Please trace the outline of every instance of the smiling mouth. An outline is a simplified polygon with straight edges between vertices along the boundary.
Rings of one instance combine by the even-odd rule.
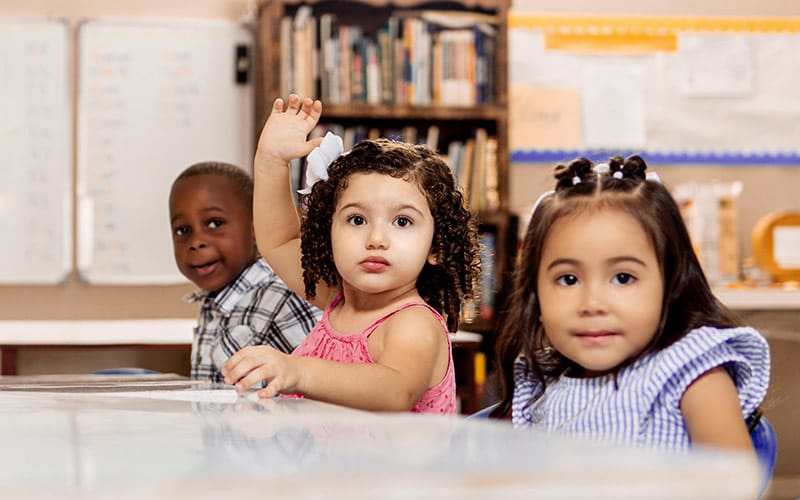
[[[197,275],[203,277],[208,275],[212,273],[217,267],[220,261],[218,260],[212,262],[200,265],[195,265],[191,266]]]

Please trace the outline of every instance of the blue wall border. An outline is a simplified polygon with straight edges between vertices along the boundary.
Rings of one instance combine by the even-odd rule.
[[[573,150],[512,150],[511,155],[511,163],[565,163],[579,157],[585,157],[595,162],[607,161],[609,157],[617,155],[625,157],[635,154],[639,155],[647,162],[651,164],[688,164],[718,166],[759,166],[800,167],[800,153],[755,153],[747,154],[741,153],[691,152],[681,152],[673,153],[624,150],[598,149],[575,149]]]

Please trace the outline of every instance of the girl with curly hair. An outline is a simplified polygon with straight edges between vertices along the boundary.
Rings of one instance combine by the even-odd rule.
[[[609,441],[684,451],[697,444],[753,450],[747,427],[757,423],[769,383],[770,360],[767,342],[754,328],[740,326],[730,311],[715,298],[698,262],[680,212],[668,189],[653,174],[647,174],[644,159],[613,157],[608,164],[595,165],[585,158],[555,168],[556,187],[537,202],[528,226],[516,274],[511,306],[498,341],[498,361],[502,374],[503,396],[493,416],[511,416],[514,425]]]
[[[382,139],[363,141],[341,156],[341,141],[333,136],[308,140],[308,135],[321,117],[322,103],[289,95],[288,106],[280,98],[275,101],[260,138],[255,159],[255,230],[259,251],[288,286],[325,311],[322,319],[303,343],[290,356],[265,346],[247,347],[230,358],[223,368],[226,381],[241,391],[262,381],[267,383],[258,396],[294,395],[367,410],[456,414],[455,377],[448,331],[456,331],[462,299],[472,296],[472,285],[479,272],[476,223],[456,185],[451,168],[430,148]],[[313,184],[301,200],[304,211],[299,218],[290,188],[289,160],[307,155]]]

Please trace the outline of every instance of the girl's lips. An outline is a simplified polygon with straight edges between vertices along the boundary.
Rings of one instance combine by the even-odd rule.
[[[609,340],[617,335],[616,333],[612,332],[605,331],[603,332],[582,332],[575,335],[579,340],[592,344],[601,344]]]
[[[361,262],[360,265],[362,268],[369,272],[379,272],[383,270],[389,266],[388,261],[382,258],[368,258]]]

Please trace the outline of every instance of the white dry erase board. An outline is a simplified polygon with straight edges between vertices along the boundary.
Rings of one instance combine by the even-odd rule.
[[[172,181],[186,167],[199,161],[225,161],[252,171],[253,145],[253,75],[243,57],[252,57],[254,34],[241,24],[209,21],[183,22],[102,21],[86,21],[78,27],[78,129],[77,133],[78,225],[78,271],[88,283],[117,284],[165,284],[186,282],[177,270],[173,257],[168,210],[168,195]]]
[[[3,156],[0,166],[0,231],[3,241],[0,245],[0,284],[50,284],[60,282],[71,269],[72,230],[71,163],[71,133],[68,67],[68,28],[65,22],[41,20],[0,19],[0,133],[0,150]]]

